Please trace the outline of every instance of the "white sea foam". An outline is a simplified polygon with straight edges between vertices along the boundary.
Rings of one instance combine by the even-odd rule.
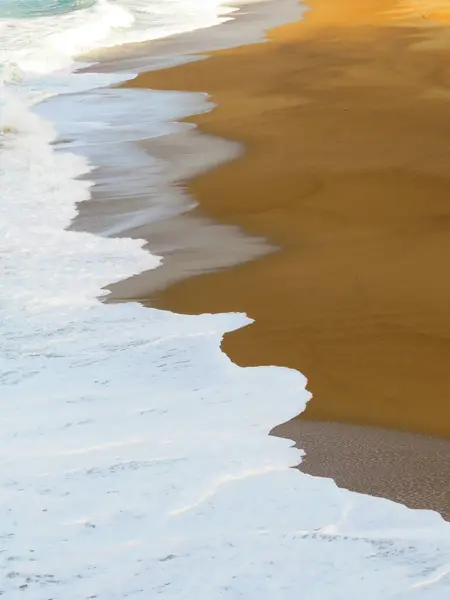
[[[288,468],[298,462],[301,454],[288,441],[267,436],[269,429],[299,412],[308,399],[303,376],[295,371],[272,367],[239,369],[218,349],[223,333],[250,323],[243,314],[188,316],[141,308],[134,304],[105,305],[96,299],[105,284],[158,265],[159,259],[142,250],[140,241],[102,238],[65,229],[76,213],[75,204],[90,197],[90,181],[76,179],[93,168],[83,156],[57,150],[51,116],[60,130],[73,138],[71,149],[77,150],[79,120],[63,127],[64,113],[39,108],[40,116],[30,112],[28,102],[47,94],[86,89],[95,80],[65,72],[48,79],[19,81],[2,94],[0,153],[0,397],[1,401],[0,450],[2,469],[0,480],[0,591],[7,600],[160,598],[166,600],[272,599],[347,600],[363,596],[369,600],[447,600],[450,596],[450,527],[435,513],[409,510],[394,503],[339,490],[331,481],[313,478]],[[110,139],[108,110],[101,121],[85,106],[86,124],[93,136],[83,133],[85,141]],[[186,97],[166,96],[160,120],[173,120],[183,115]],[[155,134],[164,126],[156,117],[149,127]],[[103,101],[114,104],[114,92],[104,92]]]
[[[222,334],[249,322],[243,315],[209,315],[186,317],[131,305],[103,305],[94,297],[107,282],[156,265],[155,258],[140,250],[139,241],[107,239],[63,230],[74,213],[74,203],[89,196],[89,184],[73,178],[90,169],[82,158],[56,151],[50,144],[52,128],[38,119],[24,135],[7,136],[2,148],[2,176],[10,202],[1,204],[0,258],[2,278],[0,379],[2,406],[0,433],[2,468],[0,516],[0,546],[3,572],[0,589],[8,600],[61,598],[75,600],[95,597],[101,600],[162,597],[171,600],[202,598],[290,599],[300,592],[306,599],[342,598],[447,600],[450,583],[450,529],[437,514],[410,510],[394,503],[338,490],[331,481],[316,479],[290,469],[301,456],[287,441],[267,436],[272,426],[296,414],[306,403],[305,379],[297,372],[280,368],[239,368],[218,350]]]
[[[155,39],[176,33],[208,27],[222,22],[234,8],[224,6],[223,0],[98,0],[93,6],[87,9],[33,19],[0,19],[0,65],[11,64],[24,73],[44,74],[69,66],[75,56],[93,49],[98,46],[114,46],[120,44]]]
[[[186,317],[130,305],[103,306],[93,297],[106,282],[154,266],[154,259],[131,240],[111,240],[62,230],[74,213],[73,201],[85,199],[90,188],[73,177],[89,169],[81,158],[57,152],[49,144],[35,147],[31,164],[29,146],[53,135],[49,126],[34,140],[14,136],[4,144],[2,168],[15,175],[7,180],[11,196],[17,179],[26,183],[15,196],[18,206],[2,205],[1,258],[2,279],[0,384],[2,393],[0,541],[3,574],[0,589],[9,600],[61,598],[112,600],[128,597],[177,599],[293,598],[300,592],[307,599],[366,597],[370,599],[448,599],[450,551],[449,529],[436,514],[409,510],[387,501],[338,490],[332,482],[303,475],[287,468],[299,461],[299,453],[284,440],[266,436],[272,426],[294,415],[306,403],[305,380],[298,372],[280,368],[240,369],[217,349],[223,333],[249,322],[243,315],[209,315]]]

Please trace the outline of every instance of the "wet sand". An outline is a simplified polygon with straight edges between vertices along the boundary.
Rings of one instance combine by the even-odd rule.
[[[145,246],[152,254],[165,258],[158,268],[114,285],[115,298],[146,298],[152,293],[194,275],[231,267],[274,251],[275,247],[261,236],[250,236],[238,226],[221,223],[192,209],[198,201],[182,183],[242,155],[245,150],[243,144],[203,133],[189,123],[170,124],[170,134],[146,137],[148,122],[152,123],[152,111],[160,112],[166,90],[146,94],[147,106],[131,116],[129,122],[121,122],[121,128],[139,132],[137,140],[117,141],[117,153],[132,154],[134,158],[123,163],[111,159],[111,144],[106,144],[103,151],[98,145],[92,161],[97,167],[85,177],[94,183],[91,201],[79,203],[71,229],[111,237],[123,237],[146,240]],[[85,62],[100,61],[83,68],[79,72],[136,73],[206,59],[214,50],[267,41],[266,32],[277,25],[298,19],[304,10],[296,0],[264,0],[241,5],[233,14],[233,19],[216,26],[141,43],[99,49],[83,57]],[[177,90],[178,102],[185,114],[200,114],[214,107],[205,93],[187,93]],[[168,104],[174,106],[173,92],[169,92]],[[83,151],[89,156],[88,145]]]
[[[372,0],[362,3],[346,0],[312,0],[304,20],[272,31],[270,44],[259,44],[218,52],[209,60],[139,76],[131,85],[151,88],[209,92],[218,106],[214,111],[190,119],[204,132],[245,143],[247,155],[201,175],[186,185],[200,205],[193,213],[242,228],[251,235],[264,237],[280,250],[228,270],[194,276],[157,293],[140,288],[139,299],[153,306],[183,313],[245,311],[256,323],[225,336],[222,349],[239,365],[281,365],[298,369],[307,376],[312,399],[299,421],[289,424],[292,435],[311,457],[319,446],[308,448],[301,442],[311,424],[341,443],[346,434],[335,426],[356,424],[450,439],[450,280],[447,273],[450,256],[450,39],[449,16],[438,3]],[[437,440],[436,454],[445,456],[430,488],[442,487],[441,499],[448,496],[448,441]],[[112,299],[124,300],[138,297],[126,283],[112,287]],[[413,472],[422,447],[418,442],[406,467],[398,467],[397,476],[407,468]],[[304,465],[309,472],[317,472],[328,461],[323,457]],[[377,494],[349,478],[338,484]],[[432,508],[424,490],[418,505]],[[393,496],[380,485],[379,495]],[[395,443],[388,452],[395,459]]]
[[[272,435],[295,440],[296,446],[306,452],[299,467],[301,471],[320,477],[332,478],[339,487],[396,501],[411,508],[434,510],[450,521],[450,444],[449,440],[366,426],[350,425],[343,423],[323,422],[295,419],[274,429]]]

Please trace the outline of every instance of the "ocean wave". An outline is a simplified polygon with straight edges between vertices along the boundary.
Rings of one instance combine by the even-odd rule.
[[[134,17],[129,10],[119,4],[104,0],[99,0],[93,7],[59,15],[26,19],[0,19],[0,63],[5,71],[13,71],[31,75],[41,75],[69,67],[76,55],[91,49],[105,40],[114,30],[131,27],[134,21]]]
[[[16,69],[28,74],[41,75],[69,67],[76,56],[103,46],[113,46],[131,42],[140,42],[182,32],[211,26],[224,20],[226,14],[233,12],[234,8],[224,6],[220,0],[169,0],[165,1],[129,0],[98,0],[87,8],[80,5],[79,10],[35,18],[0,18],[0,65],[14,65]]]

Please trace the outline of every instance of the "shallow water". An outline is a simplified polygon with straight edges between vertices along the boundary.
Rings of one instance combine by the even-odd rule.
[[[3,0],[0,4],[0,18],[10,17],[17,18],[31,18],[52,15],[57,15],[82,9],[91,7],[97,0]]]

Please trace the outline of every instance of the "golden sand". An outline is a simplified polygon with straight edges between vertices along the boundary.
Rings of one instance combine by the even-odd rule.
[[[137,77],[132,86],[209,92],[219,108],[192,119],[204,131],[246,143],[247,155],[188,182],[189,190],[199,201],[201,214],[243,227],[248,233],[262,235],[280,247],[280,251],[232,269],[188,279],[151,298],[151,305],[186,313],[242,311],[255,319],[255,324],[225,336],[222,348],[240,365],[282,365],[298,369],[307,376],[313,398],[302,418],[377,426],[450,437],[450,27],[439,4],[383,0],[312,0],[303,21],[273,30],[270,42],[218,52],[211,59]]]

